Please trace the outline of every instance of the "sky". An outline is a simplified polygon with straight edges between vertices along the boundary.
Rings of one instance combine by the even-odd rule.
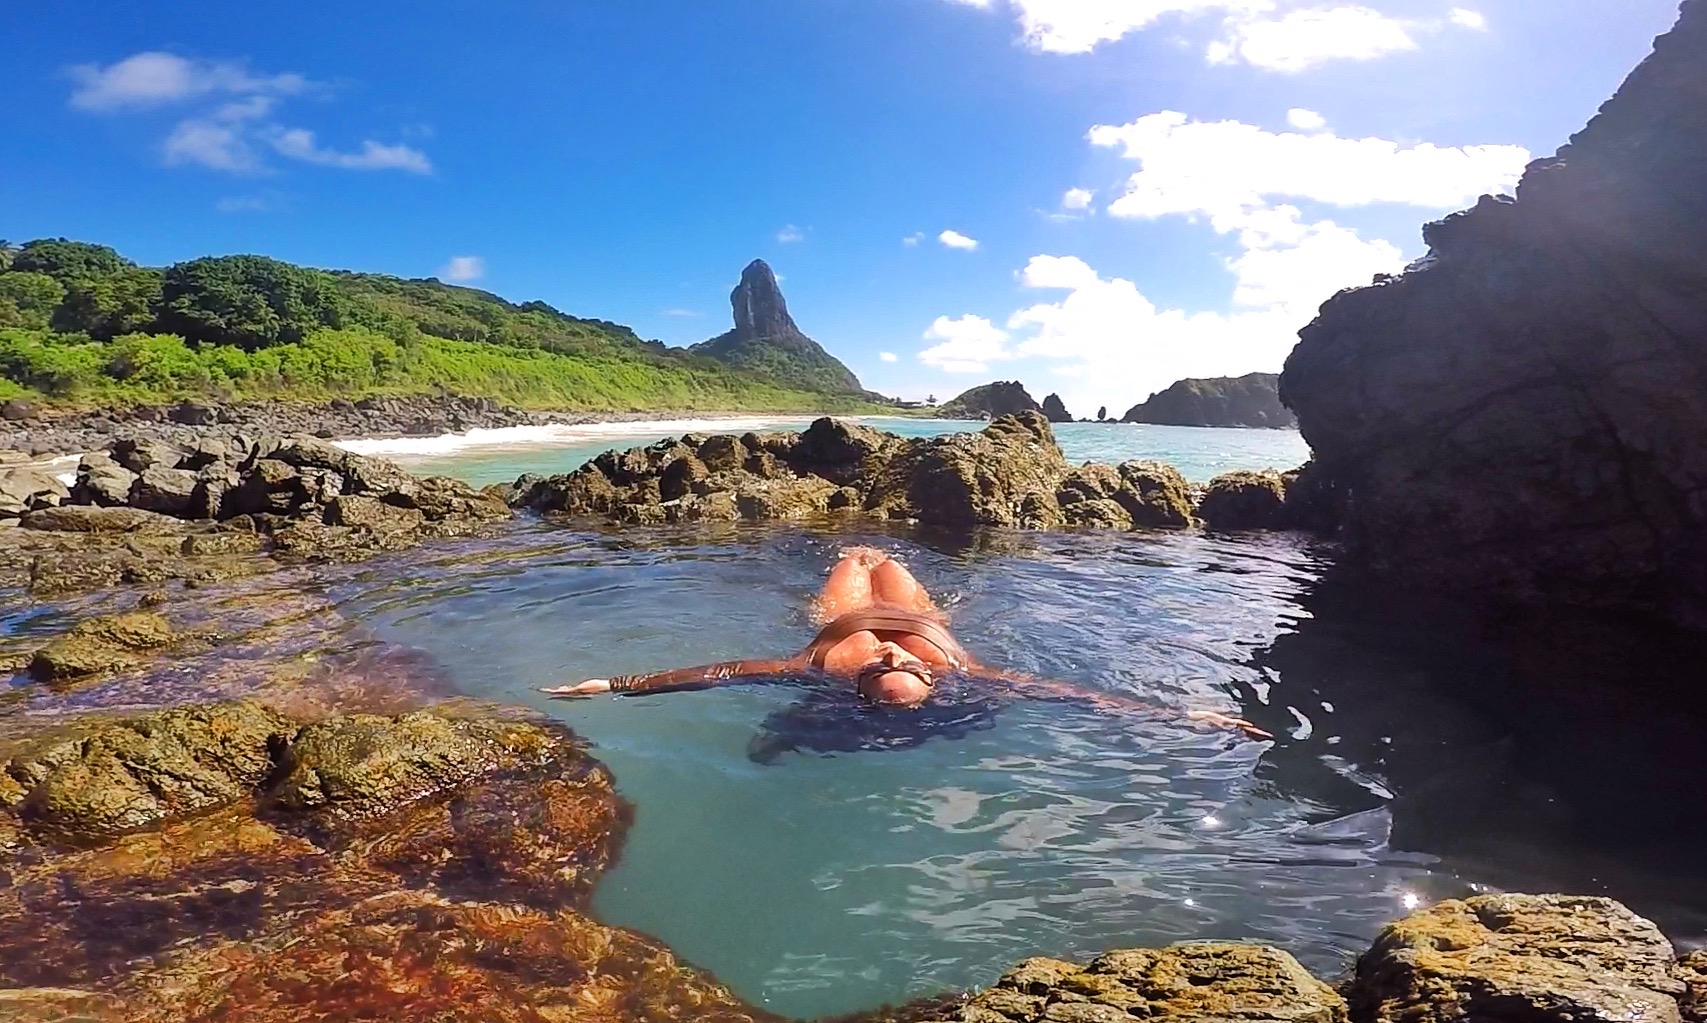
[[[990,379],[1023,379],[1038,398],[1058,391],[1075,415],[1122,411],[1179,378],[1276,370],[1323,300],[1423,256],[1420,225],[1513,186],[1529,158],[1550,154],[1580,128],[1676,18],[1675,0],[583,0],[421,0],[404,8],[358,0],[244,4],[87,2],[15,5],[0,24],[7,97],[0,105],[0,238],[62,236],[107,243],[144,265],[246,251],[310,265],[443,279],[630,325],[643,336],[685,346],[729,328],[728,292],[754,257],[775,267],[797,322],[876,390],[908,398],[947,397]]]

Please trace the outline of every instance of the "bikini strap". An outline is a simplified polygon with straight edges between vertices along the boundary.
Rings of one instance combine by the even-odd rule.
[[[869,608],[844,615],[827,624],[818,634],[806,650],[811,666],[822,668],[829,652],[836,644],[860,632],[893,633],[916,636],[938,647],[954,667],[961,668],[970,665],[970,655],[941,623],[921,613],[897,609]]]

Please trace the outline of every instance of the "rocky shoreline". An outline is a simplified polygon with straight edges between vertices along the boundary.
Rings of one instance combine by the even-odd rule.
[[[323,439],[430,437],[479,429],[649,421],[677,415],[669,409],[589,412],[523,410],[489,399],[452,396],[397,396],[313,403],[289,401],[233,402],[195,401],[162,407],[147,406],[112,410],[73,410],[39,407],[21,399],[0,403],[0,453],[11,451],[35,459],[69,456],[105,449],[117,440],[150,440],[188,445],[247,436],[311,436]],[[699,418],[754,414],[684,410],[680,416]]]
[[[692,434],[648,446],[610,452],[572,473],[552,477],[524,476],[501,494],[514,508],[577,516],[597,516],[622,525],[723,521],[805,520],[825,516],[862,516],[956,529],[990,527],[1035,530],[1083,528],[1122,530],[1207,528],[1225,530],[1308,528],[1324,524],[1323,507],[1309,467],[1288,471],[1244,471],[1224,474],[1203,487],[1191,486],[1175,467],[1158,461],[1072,465],[1065,459],[1045,415],[1030,411],[997,418],[983,432],[908,439],[835,418],[819,419],[803,432],[748,433],[741,436]]]
[[[72,600],[63,629],[0,648],[17,680],[0,707],[0,1016],[25,1021],[390,1019],[780,1022],[644,935],[599,923],[586,909],[593,885],[619,854],[631,812],[610,774],[569,731],[521,710],[460,702],[419,665],[367,647],[327,649],[345,624],[323,594],[323,567],[450,536],[479,535],[512,515],[509,505],[637,523],[865,514],[945,526],[1187,528],[1198,523],[1293,526],[1310,510],[1309,474],[1239,473],[1194,490],[1165,465],[1068,466],[1040,414],[998,419],[982,434],[911,441],[827,418],[804,432],[691,437],[603,457],[573,475],[476,491],[455,480],[416,478],[386,460],[355,455],[312,437],[195,437],[185,444],[130,437],[82,459],[75,485],[27,493],[0,533],[0,581],[43,599]],[[945,995],[856,1017],[867,1023],[1089,1023],[1145,1017],[1259,1020],[1700,1020],[1707,961],[1677,955],[1653,926],[1606,899],[1494,896],[1438,905],[1390,928],[1342,984],[1315,980],[1285,951],[1246,944],[1201,944],[1111,952],[1085,965],[1030,959],[985,992]]]

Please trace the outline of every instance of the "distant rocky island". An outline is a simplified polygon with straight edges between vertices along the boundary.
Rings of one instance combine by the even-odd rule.
[[[1707,142],[1707,2],[1688,0],[1677,24],[1592,121],[1554,156],[1531,164],[1514,197],[1484,197],[1475,208],[1426,227],[1429,254],[1405,273],[1328,301],[1288,360],[1280,388],[1314,451],[1321,482],[1334,493],[1349,555],[1364,565],[1465,597],[1634,610],[1688,626],[1707,627]]]
[[[1049,394],[1040,405],[1020,381],[997,381],[968,390],[937,408],[937,415],[944,419],[985,420],[1027,412],[1039,412],[1052,423],[1068,423],[1074,421],[1058,394]]]
[[[690,348],[690,352],[705,355],[736,368],[756,374],[790,387],[816,392],[865,397],[867,393],[854,373],[800,330],[791,316],[773,269],[763,260],[755,260],[744,269],[739,283],[731,295],[735,326],[731,331]]]
[[[1121,421],[1128,423],[1198,427],[1295,428],[1297,424],[1293,413],[1280,402],[1278,374],[1252,373],[1241,377],[1181,380],[1128,411]]]

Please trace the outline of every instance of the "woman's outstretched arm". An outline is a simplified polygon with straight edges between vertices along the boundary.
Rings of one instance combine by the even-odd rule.
[[[544,688],[540,691],[555,698],[576,698],[611,693],[620,695],[701,690],[735,679],[749,679],[801,670],[807,665],[797,657],[785,659],[730,661],[707,665],[605,679],[589,679],[574,685]]]
[[[1115,713],[1141,713],[1156,716],[1179,716],[1177,711],[1155,703],[1116,693],[1112,693],[1064,681],[1040,678],[1021,673],[976,669],[977,676],[996,679],[1008,684],[1012,691],[1029,699],[1074,701]],[[1249,739],[1270,740],[1273,735],[1242,718],[1211,710],[1187,711],[1184,716],[1187,720],[1216,727],[1241,730]]]

